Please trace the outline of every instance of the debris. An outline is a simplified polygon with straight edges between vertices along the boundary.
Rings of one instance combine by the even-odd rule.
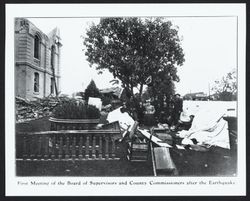
[[[163,147],[155,147],[153,150],[154,155],[155,159],[155,166],[156,170],[160,170],[173,171],[175,174],[176,175],[178,174],[176,166],[173,161],[170,155],[169,148]]]
[[[16,120],[18,123],[32,120],[46,116],[50,116],[52,113],[52,111],[59,101],[60,100],[63,100],[68,98],[66,97],[59,97],[59,100],[55,97],[49,96],[50,97],[42,98],[34,98],[34,100],[30,100],[19,97],[16,97],[15,99],[16,111]]]
[[[223,118],[225,112],[224,108],[215,110],[210,110],[205,108],[203,109],[198,111],[195,116],[190,129],[187,131],[184,130],[179,132],[177,135],[181,138],[186,138],[190,140],[193,138],[197,139],[198,145],[207,145],[207,147],[213,146],[213,145],[221,147],[226,149],[230,149],[229,139],[228,124]]]
[[[172,146],[165,142],[164,142],[160,139],[155,136],[151,135],[150,133],[143,129],[138,129],[139,132],[148,139],[149,139],[156,144],[161,147],[164,147],[171,148]]]

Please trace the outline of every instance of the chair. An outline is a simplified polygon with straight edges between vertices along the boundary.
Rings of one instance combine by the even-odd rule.
[[[148,161],[149,155],[149,140],[148,140],[136,133],[137,128],[139,123],[136,121],[131,130],[129,134],[130,141],[128,142],[127,155],[127,159],[133,162],[139,162]]]

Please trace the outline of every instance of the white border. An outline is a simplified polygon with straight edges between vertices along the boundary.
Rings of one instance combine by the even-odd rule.
[[[48,4],[6,4],[6,41],[5,86],[6,119],[5,123],[6,129],[5,135],[6,139],[6,195],[9,196],[37,195],[42,196],[52,195],[53,196],[58,195],[63,196],[68,195],[72,196],[107,195],[115,196],[116,195],[152,195],[160,196],[163,195],[176,195],[180,196],[187,195],[246,195],[246,141],[245,136],[246,132],[245,127],[245,75],[246,65],[245,61],[246,43],[246,4],[145,4],[85,4]],[[239,137],[238,142],[238,173],[237,177],[167,177],[164,178],[146,177],[73,177],[15,177],[15,139],[14,90],[14,17],[85,17],[108,16],[206,16],[238,16],[238,116],[238,122],[240,122],[238,129],[238,133]],[[201,185],[195,186],[179,185],[165,185],[161,186],[157,185],[115,185],[95,186],[85,185],[72,187],[66,186],[25,186],[17,185],[17,181],[33,181],[31,180],[42,181],[83,181],[112,181],[116,182],[123,181],[140,181],[144,182],[155,181],[207,181],[211,180],[216,181],[231,181],[235,183],[234,185]]]

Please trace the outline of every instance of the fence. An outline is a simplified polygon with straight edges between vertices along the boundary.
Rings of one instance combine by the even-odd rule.
[[[16,159],[19,160],[84,160],[112,160],[119,159],[119,156],[117,156],[117,146],[118,140],[121,136],[120,130],[113,130],[72,130],[50,131],[39,132],[25,133],[17,133],[16,138]]]

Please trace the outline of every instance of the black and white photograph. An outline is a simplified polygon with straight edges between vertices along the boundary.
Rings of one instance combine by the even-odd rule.
[[[6,55],[6,69],[12,69],[7,72],[6,86],[12,88],[7,99],[11,108],[6,114],[7,150],[12,156],[8,159],[6,169],[13,180],[9,182],[20,188],[17,194],[22,195],[25,188],[38,188],[38,195],[47,193],[54,195],[53,188],[66,192],[70,189],[87,188],[85,194],[122,195],[128,193],[120,191],[111,192],[118,188],[133,189],[129,194],[140,195],[177,195],[180,189],[185,189],[181,194],[217,194],[225,193],[238,195],[244,193],[245,157],[245,127],[239,128],[238,123],[244,119],[244,106],[245,38],[245,17],[243,4],[229,5],[166,5],[85,5],[73,6],[61,5],[61,9],[53,9],[58,6],[43,4],[40,10],[38,5],[8,5],[7,10],[7,26],[11,27],[7,44],[11,47]],[[20,6],[28,11],[19,15],[16,11]],[[163,188],[176,189],[172,192],[161,192]],[[189,188],[198,188],[197,192],[188,192]],[[200,11],[207,9],[202,14],[194,6],[199,6]],[[47,12],[42,12],[42,8],[48,8]],[[221,192],[222,187],[227,191]]]

